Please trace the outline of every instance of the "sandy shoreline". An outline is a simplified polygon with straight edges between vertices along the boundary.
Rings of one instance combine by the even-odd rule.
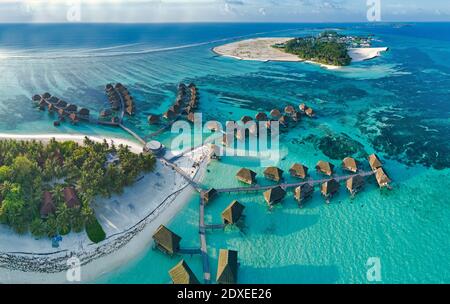
[[[92,244],[84,233],[74,234],[64,237],[61,248],[51,250],[50,240],[34,240],[31,235],[19,237],[12,232],[6,233],[9,228],[2,227],[0,235],[0,283],[67,283],[65,265],[68,257],[73,256],[80,258],[82,264],[81,273],[82,282],[92,282],[100,276],[110,272],[141,256],[152,244],[152,235],[159,225],[168,223],[186,204],[194,193],[192,189],[183,178],[175,174],[172,169],[158,162],[157,169],[153,172],[144,176],[142,180],[119,196],[114,196],[110,199],[98,199],[93,206],[107,235],[107,240],[99,244]],[[209,149],[203,146],[185,155],[176,161],[177,165],[197,180],[201,180],[206,171]],[[53,134],[33,135],[0,134],[0,139],[33,140],[47,141],[53,138],[60,140],[73,140],[77,142],[82,142],[85,136],[76,134],[60,135]],[[94,141],[112,140],[117,144],[128,145],[132,151],[138,153],[142,151],[142,146],[126,139],[107,137],[87,136]],[[16,262],[21,266],[30,263],[30,271],[16,270],[11,265],[7,266],[8,261]],[[49,268],[64,271],[32,271],[35,266],[41,269]],[[11,254],[11,252],[33,252],[33,255]],[[64,251],[47,256],[38,256],[39,253],[52,253],[57,251]],[[200,167],[192,168],[194,162],[200,162]],[[124,202],[133,202],[133,209],[128,205]]]
[[[267,62],[269,61],[292,62],[303,62],[320,65],[322,67],[329,69],[338,69],[342,67],[319,63],[309,60],[302,59],[295,55],[286,53],[281,50],[271,47],[275,44],[284,43],[294,38],[280,37],[282,38],[260,38],[244,40],[231,43],[216,47],[212,49],[213,52],[221,56],[242,60]],[[352,48],[348,50],[349,55],[352,59],[352,62],[359,62],[372,59],[381,56],[381,52],[387,51],[389,49],[385,47],[380,47],[378,48]]]

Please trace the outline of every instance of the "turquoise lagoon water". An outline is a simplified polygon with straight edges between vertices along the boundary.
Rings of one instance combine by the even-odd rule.
[[[200,110],[206,119],[224,121],[304,101],[314,107],[319,114],[316,120],[306,120],[281,135],[282,158],[279,164],[286,172],[293,162],[301,162],[312,168],[319,159],[329,160],[338,165],[343,157],[351,154],[362,161],[368,153],[377,152],[395,183],[393,191],[380,191],[371,180],[363,192],[352,198],[343,190],[327,206],[318,193],[303,209],[299,209],[290,193],[282,205],[269,211],[260,194],[222,195],[207,208],[207,223],[220,222],[220,212],[235,198],[246,206],[245,228],[211,232],[207,234],[213,278],[216,272],[218,249],[225,248],[238,250],[240,264],[238,282],[243,283],[368,283],[366,262],[371,256],[380,258],[383,283],[450,282],[449,242],[450,230],[450,200],[448,194],[450,171],[450,23],[435,23],[399,27],[392,24],[369,25],[365,24],[226,24],[138,25],[0,25],[0,70],[2,77],[0,105],[0,132],[31,133],[64,132],[128,136],[119,130],[88,125],[53,127],[51,117],[30,107],[30,96],[46,91],[99,112],[106,101],[102,88],[108,82],[121,82],[127,85],[135,97],[138,109],[136,117],[127,119],[126,123],[144,137],[154,131],[145,121],[149,114],[162,112],[174,101],[178,82],[195,82],[201,90]],[[264,36],[296,36],[320,32],[324,28],[337,28],[351,34],[375,34],[379,46],[388,46],[391,50],[375,60],[356,64],[338,71],[327,71],[316,66],[300,63],[248,62],[219,57],[211,52],[211,47],[242,38]],[[169,258],[150,248],[137,259],[101,277],[98,283],[168,283],[168,271],[181,257]],[[212,187],[239,186],[233,175],[241,167],[250,167],[261,176],[263,170],[255,160],[224,157],[223,161],[210,163],[204,183]],[[168,226],[183,237],[182,247],[198,247],[198,197],[194,196],[184,209]],[[198,277],[202,278],[201,259],[195,256],[185,258]],[[173,135],[165,134],[159,139],[169,146]]]

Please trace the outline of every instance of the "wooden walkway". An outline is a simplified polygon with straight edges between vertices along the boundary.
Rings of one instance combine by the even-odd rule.
[[[211,281],[211,277],[209,261],[209,256],[207,250],[206,231],[205,218],[205,203],[203,199],[204,198],[200,198],[200,202],[199,223],[199,231],[201,250],[203,270],[203,274],[204,282],[205,284],[209,284]]]

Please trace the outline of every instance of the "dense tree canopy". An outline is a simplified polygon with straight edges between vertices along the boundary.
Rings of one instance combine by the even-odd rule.
[[[36,237],[52,237],[58,234],[64,235],[73,232],[82,232],[88,224],[96,222],[94,211],[91,207],[92,201],[98,196],[108,197],[115,193],[121,193],[126,186],[131,186],[142,172],[148,172],[154,170],[155,158],[150,154],[133,154],[128,147],[121,145],[117,147],[113,144],[104,143],[96,143],[85,137],[84,145],[79,145],[72,141],[58,142],[53,139],[46,144],[34,141],[27,142],[10,140],[0,141],[0,223],[8,225],[19,233],[25,233],[29,231]],[[81,208],[69,208],[64,199],[63,190],[68,186],[75,188],[78,197],[81,202]],[[48,217],[42,218],[40,211],[43,203],[43,194],[45,190],[51,193],[55,209]],[[110,155],[118,156],[119,162],[106,162]]]

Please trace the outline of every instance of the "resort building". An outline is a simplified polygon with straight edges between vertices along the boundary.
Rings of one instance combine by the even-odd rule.
[[[163,225],[161,225],[157,230],[152,237],[154,241],[157,248],[163,252],[169,255],[173,255],[179,251],[180,247],[180,245],[181,237],[176,234],[167,228]]]
[[[208,203],[214,199],[217,195],[218,194],[216,189],[212,188],[208,190],[201,193],[201,196],[205,203]]]
[[[270,189],[265,192],[264,193],[264,197],[269,206],[271,206],[280,203],[284,198],[286,194],[286,191],[282,188],[279,186],[276,187],[271,189]]]
[[[236,178],[240,181],[247,184],[252,185],[254,185],[256,182],[256,175],[258,174],[253,171],[245,168],[241,168],[236,175]]]
[[[307,199],[311,198],[314,192],[314,187],[308,183],[307,183],[295,188],[294,192],[294,196],[298,203],[301,208],[303,201],[307,200]]]
[[[221,249],[219,253],[218,266],[216,281],[220,284],[237,284],[238,259],[238,255],[237,251]]]
[[[378,184],[380,188],[389,187],[389,185],[391,182],[391,180],[382,167],[381,167],[375,170],[375,176]]]
[[[351,172],[356,173],[358,170],[357,162],[354,158],[350,157],[347,157],[343,159],[342,166],[343,169]]]
[[[277,118],[281,117],[281,113],[278,109],[274,109],[270,112],[270,116],[275,119],[279,119]]]
[[[321,186],[321,192],[324,197],[328,199],[338,192],[340,186],[338,182],[334,179],[331,179],[331,180],[324,182]]]
[[[264,177],[268,179],[276,182],[280,182],[283,178],[283,175],[284,171],[279,168],[275,167],[269,167],[264,170]]]
[[[44,191],[43,196],[43,201],[41,205],[40,212],[41,218],[47,218],[50,214],[54,214],[56,210],[56,206],[54,205],[53,198],[51,192],[47,191]]]
[[[168,271],[171,278],[173,284],[181,284],[185,285],[190,284],[200,284],[200,283],[193,272],[184,260],[181,260],[178,264]]]
[[[370,166],[373,171],[376,171],[377,169],[382,167],[382,163],[381,162],[376,154],[373,154],[368,157],[369,163]]]
[[[334,165],[328,162],[323,161],[319,161],[315,167],[317,171],[329,176],[333,175]]]
[[[223,223],[227,225],[230,224],[235,224],[240,220],[245,207],[236,200],[235,200],[223,211],[221,215],[222,217]]]
[[[154,140],[152,141],[147,142],[143,150],[144,152],[148,153],[152,153],[157,156],[162,155],[165,151],[165,147],[159,142]]]
[[[64,187],[63,193],[65,202],[68,208],[79,208],[81,207],[81,203],[77,197],[75,189],[72,187],[66,187],[65,189]]]
[[[307,177],[308,172],[308,168],[302,164],[296,163],[292,165],[292,166],[289,170],[290,175],[293,177],[304,179]]]
[[[257,114],[256,113],[255,119],[258,121],[267,121],[268,119],[268,117],[266,113],[262,112],[261,112]]]
[[[346,181],[346,187],[350,193],[351,194],[353,195],[360,191],[363,187],[365,183],[365,182],[364,178],[360,175],[355,175],[351,177]]]

